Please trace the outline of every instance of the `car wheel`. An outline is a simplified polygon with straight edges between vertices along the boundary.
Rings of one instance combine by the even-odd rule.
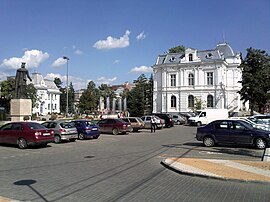
[[[61,137],[59,135],[55,135],[54,138],[54,143],[58,144],[59,143],[61,142]]]
[[[23,138],[19,138],[17,142],[19,149],[23,149],[27,148],[27,143],[25,139]]]
[[[84,138],[84,134],[83,133],[79,133],[78,138],[79,140],[83,140]]]
[[[118,135],[119,131],[117,128],[114,128],[112,131],[113,135]]]
[[[181,125],[181,123],[178,119],[177,124],[177,125]]]
[[[257,138],[255,141],[255,147],[258,149],[265,149],[266,147],[266,141],[265,140],[261,138]]]
[[[211,137],[205,137],[204,136],[203,143],[206,147],[210,147],[214,146],[215,142],[213,138]]]
[[[197,122],[197,126],[201,126],[203,124],[200,122],[201,121]]]

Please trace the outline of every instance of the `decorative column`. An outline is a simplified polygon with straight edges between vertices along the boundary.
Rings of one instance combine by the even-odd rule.
[[[124,111],[128,110],[127,109],[127,98],[124,98]]]
[[[122,97],[118,98],[118,107],[120,112],[122,112],[122,98],[120,98]]]
[[[113,97],[112,109],[113,115],[115,113],[116,101],[115,97],[114,99]]]

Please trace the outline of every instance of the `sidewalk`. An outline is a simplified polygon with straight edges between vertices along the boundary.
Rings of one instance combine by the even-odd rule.
[[[168,158],[161,162],[164,166],[183,174],[198,176],[210,178],[229,180],[249,181],[264,182],[270,182],[270,161],[254,161],[232,160],[225,160],[209,159],[187,158]]]

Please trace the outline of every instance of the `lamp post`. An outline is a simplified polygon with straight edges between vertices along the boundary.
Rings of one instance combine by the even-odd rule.
[[[68,116],[68,64],[69,58],[65,56],[62,58],[66,60],[67,67],[66,78],[66,116]]]

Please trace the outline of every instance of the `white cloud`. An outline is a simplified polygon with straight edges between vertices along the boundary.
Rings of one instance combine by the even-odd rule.
[[[145,31],[142,32],[138,35],[136,37],[137,40],[142,40],[146,38],[146,34],[143,32]]]
[[[61,67],[68,62],[67,61],[67,60],[62,57],[61,57],[57,59],[52,63],[52,65],[51,66],[55,68],[57,68]]]
[[[21,66],[21,62],[25,62],[26,64],[26,68],[30,69],[39,67],[42,62],[49,58],[49,54],[47,52],[43,53],[42,51],[38,50],[26,50],[21,58],[15,57],[10,58],[8,59],[4,59],[1,65],[1,66],[12,69],[17,69]]]
[[[87,80],[85,80],[79,77],[76,77],[69,75],[68,79],[68,83],[72,82],[72,84],[75,90],[84,89],[86,88],[89,81]],[[46,75],[45,78],[50,80],[54,80],[55,78],[59,78],[62,82],[62,87],[66,87],[67,78],[66,75],[57,74],[51,73],[50,73]]]
[[[104,77],[100,77],[98,78],[97,79],[97,83],[98,85],[103,84],[111,84],[118,79],[116,78],[118,77],[108,78]]]
[[[94,48],[99,49],[107,49],[120,48],[124,48],[128,46],[129,46],[129,39],[130,31],[128,30],[126,30],[125,34],[121,37],[119,39],[117,38],[113,38],[112,36],[108,36],[106,40],[100,40],[96,42],[93,46]]]
[[[120,62],[120,60],[116,60],[112,63],[115,64],[116,64]]]
[[[82,55],[83,53],[81,50],[77,49],[77,51],[76,49],[74,53],[77,55]]]
[[[132,68],[130,72],[133,73],[152,73],[153,71],[154,70],[150,67],[144,66],[139,66],[141,67],[136,67]]]

